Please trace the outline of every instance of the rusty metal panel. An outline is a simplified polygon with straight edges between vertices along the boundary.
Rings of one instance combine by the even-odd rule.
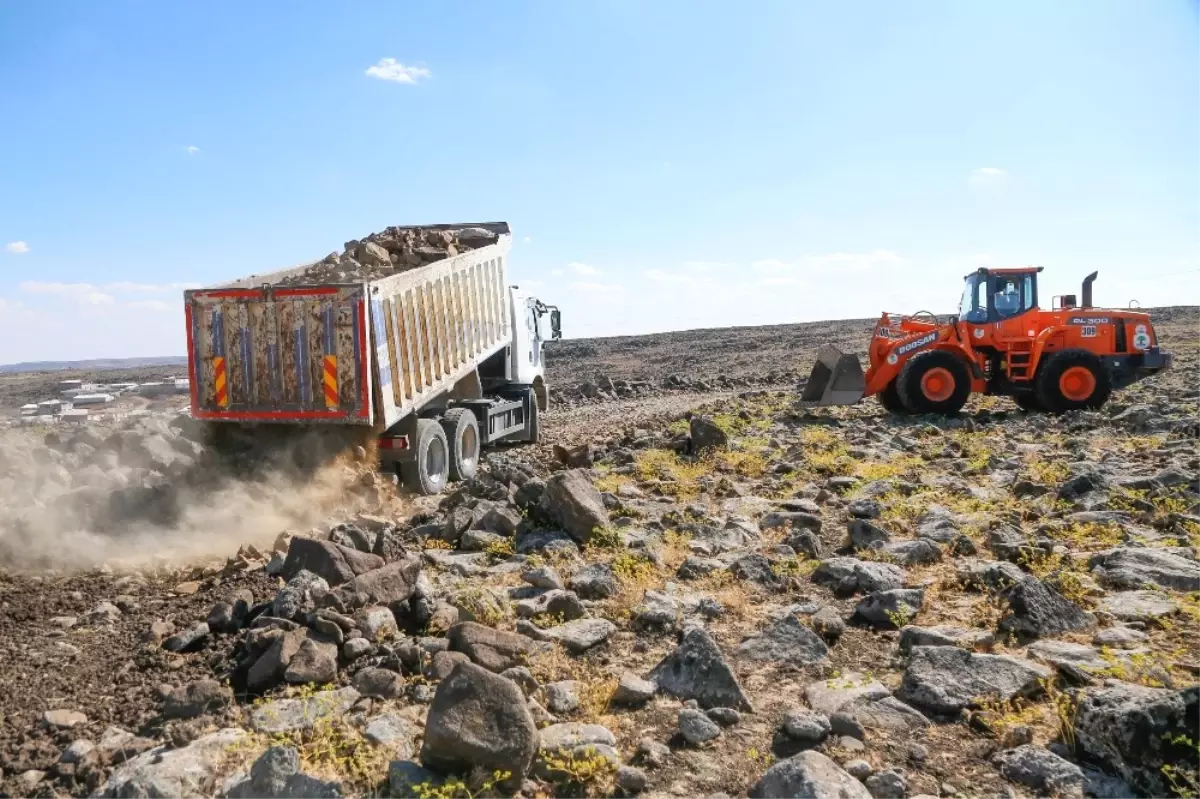
[[[281,399],[283,407],[299,406],[299,388],[296,369],[288,367],[296,362],[298,357],[297,340],[298,320],[295,313],[295,302],[281,301],[277,303],[279,320],[280,358],[279,369],[283,391]]]
[[[357,377],[356,373],[357,359],[355,355],[354,338],[355,331],[354,316],[354,304],[342,301],[336,307],[336,340],[335,353],[338,359],[339,394],[338,407],[347,410],[354,407],[357,396]]]

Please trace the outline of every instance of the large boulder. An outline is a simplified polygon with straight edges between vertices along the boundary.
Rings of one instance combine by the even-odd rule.
[[[290,580],[304,569],[322,578],[331,586],[337,586],[350,581],[359,575],[384,566],[384,561],[381,557],[326,541],[296,536],[291,539],[287,556],[281,573],[285,580]]]
[[[1007,779],[1032,789],[1040,796],[1070,797],[1083,798],[1084,776],[1081,768],[1045,748],[1032,745],[1023,745],[1018,747],[1000,752],[994,759],[1002,775]]]
[[[245,731],[234,728],[229,728],[205,735],[180,748],[156,747],[134,757],[116,768],[98,793],[103,797],[209,797],[220,768],[226,760],[229,750],[245,737]]]
[[[950,715],[985,702],[997,700],[1006,701],[1019,696],[1031,696],[1042,690],[1042,681],[1054,675],[1051,669],[1031,662],[1007,656],[976,654],[954,646],[919,646],[912,648],[910,661],[896,695],[901,700],[934,713]]]
[[[1181,691],[1145,687],[1110,679],[1104,687],[1087,693],[1079,703],[1074,719],[1074,732],[1077,750],[1106,765],[1142,794],[1148,796],[1167,796],[1173,792],[1162,770],[1168,764],[1183,771],[1200,769],[1195,741],[1200,722],[1200,687],[1191,686]]]
[[[702,708],[725,707],[750,711],[752,707],[733,670],[709,634],[701,628],[696,627],[687,631],[676,649],[666,656],[648,675],[648,679],[657,684],[661,691],[682,699],[696,699]]]
[[[1157,548],[1120,547],[1093,555],[1088,564],[1103,584],[1119,589],[1160,588],[1169,588],[1182,591],[1200,591],[1200,562]]]
[[[529,772],[539,745],[539,735],[520,687],[514,682],[471,663],[459,663],[439,685],[428,713],[420,759],[425,766],[436,769],[453,770],[481,767],[490,770],[503,770],[511,774],[504,787],[516,789]]]
[[[900,568],[892,564],[872,561],[865,561],[848,557],[835,557],[823,561],[813,572],[811,578],[814,583],[828,586],[836,595],[848,596],[858,592],[868,593],[902,588],[906,573]]]
[[[753,660],[800,666],[809,665],[821,662],[828,656],[828,648],[823,640],[794,616],[790,614],[769,625],[758,634],[742,642],[738,649],[739,656]]]
[[[421,560],[415,556],[409,556],[361,574],[340,589],[343,593],[363,598],[368,604],[387,605],[409,599],[415,591],[421,571]]]
[[[801,797],[807,799],[873,799],[866,787],[826,756],[816,751],[808,750],[776,763],[767,770],[749,791],[750,799],[777,799],[783,797]]]
[[[708,450],[724,448],[729,445],[729,434],[708,416],[698,415],[690,418],[689,427],[692,453],[699,454]]]
[[[522,665],[535,651],[536,645],[533,640],[521,634],[498,630],[475,622],[464,622],[454,625],[448,630],[449,650],[466,654],[475,663],[490,671],[498,673],[515,666]]]
[[[1035,577],[1029,575],[1005,591],[1004,596],[1010,606],[1010,613],[999,622],[1000,629],[1012,633],[1022,640],[1089,630],[1097,626],[1095,617]]]
[[[609,522],[609,516],[599,492],[583,470],[569,470],[555,475],[546,481],[546,489],[540,504],[544,513],[559,524],[573,538],[583,544],[587,543],[596,529],[605,527]]]

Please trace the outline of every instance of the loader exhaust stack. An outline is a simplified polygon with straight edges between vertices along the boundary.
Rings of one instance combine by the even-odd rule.
[[[801,403],[817,407],[855,404],[863,398],[866,386],[864,374],[857,355],[842,353],[838,348],[831,345],[826,345],[821,348],[809,379],[801,396]]]

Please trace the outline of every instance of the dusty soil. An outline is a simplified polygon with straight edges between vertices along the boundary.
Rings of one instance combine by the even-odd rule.
[[[1007,399],[974,398],[959,418],[949,421],[888,415],[877,403],[811,412],[795,408],[792,384],[808,371],[815,348],[827,340],[861,354],[873,319],[558,342],[548,350],[548,376],[563,403],[544,418],[542,445],[507,450],[485,468],[481,486],[516,465],[546,479],[575,458],[605,497],[616,542],[537,558],[567,578],[586,563],[609,563],[620,580],[617,595],[586,604],[587,613],[617,625],[608,641],[577,657],[558,649],[529,663],[541,684],[572,678],[587,686],[580,708],[558,714],[558,720],[600,723],[615,733],[620,761],[645,770],[648,796],[745,795],[767,768],[786,754],[776,747],[785,713],[807,707],[804,687],[822,680],[878,680],[896,690],[906,669],[896,630],[852,622],[819,664],[760,663],[738,656],[738,646],[777,618],[792,615],[809,626],[818,607],[850,620],[863,595],[839,596],[811,579],[818,562],[836,555],[893,563],[894,557],[847,540],[851,500],[874,496],[881,508],[874,522],[897,543],[916,540],[920,519],[932,504],[947,507],[975,554],[943,546],[936,561],[906,565],[904,585],[926,589],[914,626],[957,625],[996,634],[989,651],[1030,659],[1029,642],[1003,636],[999,622],[1010,609],[996,593],[968,589],[959,573],[975,561],[1004,560],[995,530],[1007,523],[1038,544],[1011,562],[1097,617],[1097,628],[1043,636],[1090,646],[1096,630],[1120,626],[1102,604],[1116,589],[1091,570],[1091,559],[1112,548],[1134,544],[1168,551],[1195,562],[1200,541],[1197,441],[1200,374],[1200,308],[1180,307],[1153,311],[1163,347],[1178,353],[1178,369],[1117,394],[1104,411],[1056,416],[1023,414]],[[246,725],[252,697],[183,725],[164,718],[160,687],[232,675],[244,633],[210,635],[193,652],[167,652],[150,628],[164,622],[181,632],[206,619],[212,605],[245,588],[257,603],[271,601],[283,583],[264,570],[278,533],[309,533],[309,529],[257,529],[250,541],[262,555],[225,544],[186,567],[146,564],[130,569],[65,572],[0,571],[0,789],[11,795],[85,795],[97,790],[119,764],[105,760],[83,769],[59,761],[73,740],[101,741],[110,726],[181,746],[205,730]],[[903,769],[909,795],[971,796],[1039,792],[1006,780],[990,757],[1025,736],[1040,748],[1064,743],[1064,708],[1077,701],[1079,686],[1059,673],[1042,694],[1010,703],[987,703],[912,733],[869,729],[862,744],[834,734],[816,748],[841,765],[865,759],[873,770]],[[679,700],[661,695],[640,709],[618,708],[610,702],[612,689],[625,671],[644,675],[678,645],[677,631],[646,631],[635,622],[648,592],[718,601],[724,612],[703,622],[730,663],[755,709],[708,744],[690,746],[678,734]],[[1162,587],[1176,611],[1132,626],[1146,636],[1132,661],[1105,650],[1109,665],[1094,677],[1175,690],[1195,685],[1200,647],[1200,592]],[[511,594],[528,559],[499,546],[486,558],[487,570],[463,575],[427,559],[425,569],[441,601],[461,604],[462,592],[493,594],[498,611],[485,619],[500,629],[515,630]],[[765,583],[726,567],[695,581],[676,574],[689,556],[717,557],[707,539],[733,516],[747,516],[756,532],[746,547],[770,565]],[[411,551],[433,553],[446,545],[412,532],[468,498],[393,506],[376,499],[370,510],[401,525]],[[307,739],[299,742],[305,769],[341,780],[348,793],[387,792],[386,769],[341,771]],[[765,512],[816,506],[818,557],[794,550],[791,531],[761,525]],[[678,453],[693,414],[709,417],[730,439],[724,447],[699,459]],[[531,795],[612,794],[614,774],[602,763],[580,784],[530,784]],[[375,701],[366,714],[427,712],[421,675],[405,675],[414,693],[400,700]],[[0,378],[1,402],[30,396],[66,375]],[[87,719],[72,729],[50,729],[41,719],[48,710],[80,710]],[[365,508],[322,507],[314,536]],[[1079,497],[1063,488],[1082,474],[1104,473],[1103,487]],[[1183,482],[1131,490],[1121,482],[1173,471]],[[1128,514],[1112,525],[1073,520],[1072,513],[1108,510]],[[1101,764],[1059,748],[1089,770],[1087,791],[1096,793]],[[638,753],[646,740],[669,746],[660,764]],[[352,670],[343,663],[335,683],[351,684]]]

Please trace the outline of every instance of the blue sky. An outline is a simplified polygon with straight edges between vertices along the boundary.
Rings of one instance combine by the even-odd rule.
[[[753,2],[739,7],[701,0],[484,3],[176,2],[10,0],[0,5],[0,100],[8,121],[0,131],[0,361],[182,353],[181,289],[310,260],[387,224],[504,219],[515,231],[511,277],[562,308],[568,337],[877,315],[881,311],[952,310],[963,274],[978,264],[1044,264],[1043,296],[1075,290],[1084,274],[1098,268],[1097,301],[1113,305],[1200,302],[1200,62],[1196,0],[1009,2]]]

